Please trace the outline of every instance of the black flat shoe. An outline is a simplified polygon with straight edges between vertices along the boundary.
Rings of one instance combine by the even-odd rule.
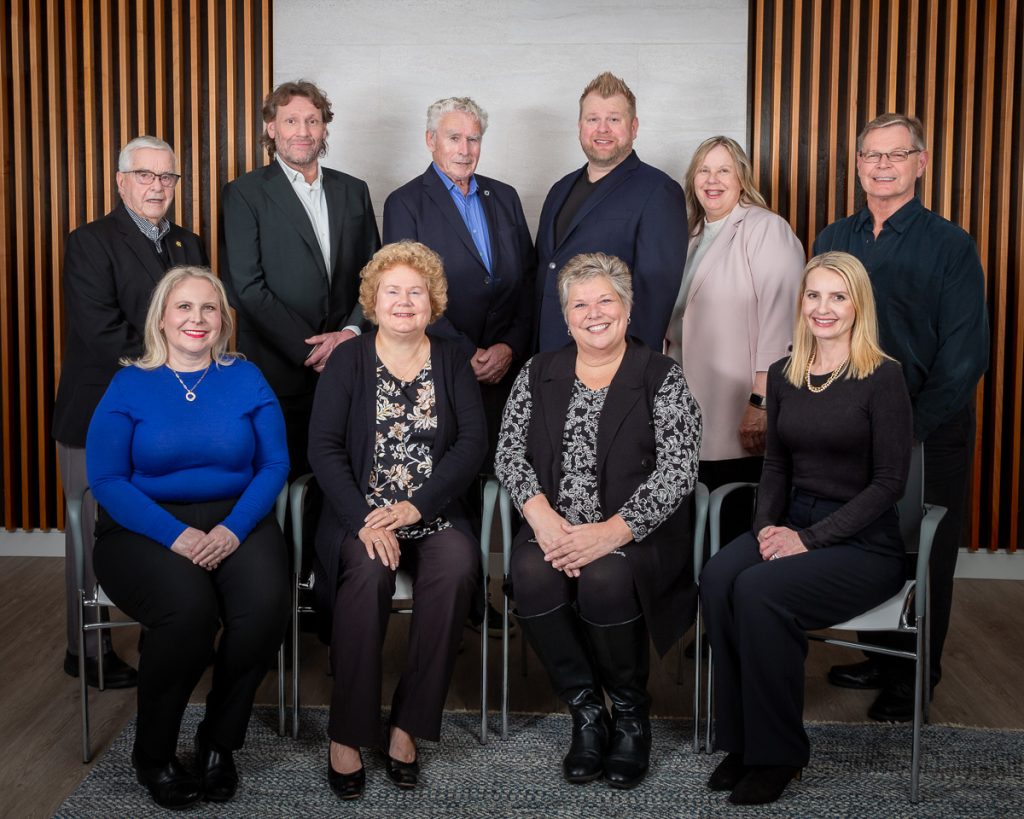
[[[104,668],[104,688],[119,689],[135,687],[137,683],[137,674],[136,670],[121,660],[115,652],[109,651],[103,656]],[[88,685],[95,688],[99,688],[99,673],[97,659],[88,657],[85,661],[86,679]],[[66,651],[64,663],[64,672],[74,678],[78,678],[79,674],[78,657]]]
[[[741,753],[730,752],[718,765],[710,776],[707,785],[711,791],[732,791],[750,770],[750,766],[743,765],[743,757]]]
[[[791,780],[801,778],[802,768],[787,766],[751,766],[748,772],[736,785],[729,798],[730,803],[741,805],[749,805],[770,803],[778,800]]]
[[[330,758],[330,747],[328,753],[328,781],[331,789],[341,800],[350,800],[359,798],[363,795],[365,788],[365,765],[352,773],[339,773],[333,769]]]
[[[237,789],[239,778],[231,751],[219,751],[205,744],[197,734],[196,741],[196,761],[204,799],[213,802],[225,802],[233,798]]]
[[[132,762],[139,783],[146,787],[155,803],[161,807],[172,810],[178,810],[187,808],[199,802],[202,796],[200,779],[184,768],[176,757],[162,766],[148,766],[140,764],[133,752]]]
[[[834,686],[853,689],[865,690],[880,689],[885,685],[885,673],[878,663],[870,659],[858,663],[832,666],[827,675],[828,682]]]
[[[419,766],[418,758],[410,762],[405,762],[395,759],[388,754],[386,764],[386,772],[389,779],[400,788],[405,789],[412,789],[418,784]]]

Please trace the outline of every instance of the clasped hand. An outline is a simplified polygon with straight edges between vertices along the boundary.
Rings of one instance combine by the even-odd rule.
[[[203,568],[210,570],[216,569],[220,564],[225,559],[239,547],[240,542],[236,535],[223,525],[218,524],[207,533],[193,527],[188,527],[182,532],[171,546],[171,550]]]
[[[541,494],[530,499],[524,507],[524,514],[534,533],[534,539],[545,555],[544,559],[554,568],[573,578],[579,577],[581,568],[631,541],[633,536],[624,520],[617,515],[604,522],[573,525],[553,509]]]
[[[779,526],[766,526],[759,531],[757,535],[760,553],[763,560],[768,560],[796,555],[808,551],[796,531],[790,528]]]
[[[421,519],[421,515],[417,508],[409,501],[401,501],[371,510],[364,519],[364,527],[360,529],[357,535],[364,545],[371,560],[379,556],[384,565],[393,570],[398,568],[400,552],[398,541],[395,530],[413,524]]]

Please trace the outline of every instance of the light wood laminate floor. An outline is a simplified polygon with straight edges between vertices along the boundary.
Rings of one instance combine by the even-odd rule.
[[[6,558],[0,558],[0,623],[4,624],[0,652],[0,817],[49,817],[90,769],[80,761],[78,682],[63,674],[64,636],[63,560],[52,558]],[[931,711],[934,722],[991,727],[1024,728],[1024,710],[1019,701],[1020,680],[1024,678],[1024,647],[1019,637],[1024,581],[957,580],[953,623],[943,662],[944,675]],[[873,692],[835,690],[823,678],[831,663],[857,661],[857,653],[813,643],[807,663],[806,719],[813,720],[863,721]],[[661,660],[653,660],[650,687],[657,716],[690,716],[692,661],[684,661],[684,682],[677,685],[678,647]],[[511,709],[538,712],[561,709],[536,658],[528,654],[527,677],[523,678],[519,635],[512,639]],[[135,691],[91,692],[90,709],[94,754],[98,758],[135,713]],[[467,629],[447,707],[472,710],[479,708],[479,636]],[[326,675],[327,653],[312,634],[301,635],[302,704],[323,705],[329,701],[330,680]],[[408,618],[396,615],[392,622],[385,657],[385,703],[400,672]],[[500,641],[491,639],[490,699],[492,709],[498,704]],[[122,657],[134,664],[136,629],[115,631],[115,643]],[[276,703],[275,675],[270,675],[259,692],[258,702]],[[203,700],[208,682],[204,679],[193,696],[194,702]],[[492,717],[492,731],[499,722]]]

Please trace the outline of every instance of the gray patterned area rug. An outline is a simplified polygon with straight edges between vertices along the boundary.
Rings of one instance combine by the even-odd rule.
[[[645,784],[632,791],[615,791],[600,782],[575,787],[562,781],[558,767],[571,726],[567,715],[513,715],[506,740],[492,733],[488,746],[479,745],[479,716],[472,713],[446,713],[440,743],[421,743],[422,780],[416,791],[399,791],[386,777],[381,753],[364,754],[368,787],[362,800],[341,803],[326,785],[326,708],[304,708],[301,736],[297,741],[276,735],[276,708],[261,707],[253,715],[245,748],[235,755],[243,782],[234,801],[222,805],[202,804],[180,815],[231,817],[573,817],[971,817],[1024,816],[1024,732],[933,726],[924,728],[921,803],[914,807],[909,801],[910,729],[905,725],[810,723],[812,760],[801,781],[792,783],[776,804],[743,809],[729,805],[724,794],[708,792],[704,784],[721,755],[694,755],[691,750],[691,722],[678,720],[655,720],[652,767]],[[164,815],[135,780],[130,763],[134,726],[129,725],[58,812],[59,817],[144,817]],[[201,706],[189,706],[182,728],[182,760],[191,764],[190,741],[201,715]]]

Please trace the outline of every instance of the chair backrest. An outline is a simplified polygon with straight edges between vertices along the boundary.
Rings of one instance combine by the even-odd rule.
[[[919,442],[914,445],[911,454],[911,459],[907,482],[904,493],[897,505],[899,516],[901,533],[907,553],[917,553],[919,548],[921,524],[924,514],[924,462],[923,445]]]

